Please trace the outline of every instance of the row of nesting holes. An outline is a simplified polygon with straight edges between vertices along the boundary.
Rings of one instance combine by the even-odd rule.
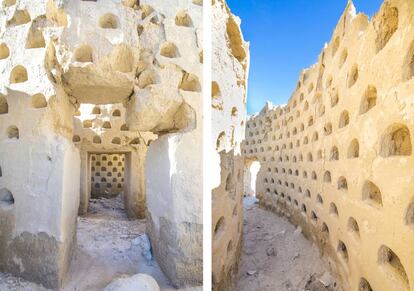
[[[32,96],[32,100],[31,101],[32,107],[37,109],[46,107],[47,105],[46,99],[45,99],[44,95],[39,93]],[[14,126],[9,126],[6,133],[8,138],[11,139],[16,138],[14,139],[19,139],[19,131],[18,127],[13,125]],[[4,96],[0,95],[0,115],[6,114],[9,113],[9,107],[7,101],[7,100]]]
[[[397,8],[393,7],[386,7],[386,13],[389,13],[391,17],[386,17],[380,20],[385,21],[390,25],[383,25],[377,26],[382,28],[381,30],[377,31],[378,35],[376,40],[377,50],[380,51],[386,44],[398,27],[398,12]],[[409,48],[408,52],[405,58],[407,60],[403,63],[409,64],[407,69],[404,73],[403,79],[407,80],[411,79],[414,75],[414,40]],[[358,71],[358,67],[355,63],[351,69],[350,73],[348,73],[348,87],[352,87],[358,79],[359,74]],[[334,56],[339,47],[340,43],[339,37],[335,37],[332,48],[332,55]],[[343,49],[339,62],[341,68],[347,59],[348,53],[346,49]],[[365,112],[370,109],[371,105],[369,99],[368,102],[369,103],[361,104],[361,112]],[[326,87],[330,87],[332,83],[332,76],[330,76],[326,83]],[[314,88],[313,83],[311,83],[308,88],[308,93],[312,92]],[[304,100],[303,92],[300,96],[300,101]],[[293,102],[293,108],[295,108],[297,103],[295,99]],[[290,108],[289,105],[286,109],[287,112],[290,112]],[[337,104],[337,97],[336,100],[333,104]],[[301,87],[301,82],[299,81],[299,87]],[[280,116],[283,114],[281,109]],[[307,107],[305,104],[305,110]]]
[[[113,188],[118,181],[119,180],[115,177],[112,178],[112,184],[108,182],[106,177],[101,177],[101,172],[107,172],[106,175],[109,178],[116,174],[119,179],[120,177],[120,182],[115,187],[120,189],[123,187],[121,183],[124,182],[124,178],[122,177],[122,173],[124,170],[123,163],[125,160],[124,156],[120,159],[115,155],[108,155],[110,156],[103,155],[100,160],[97,161],[95,156],[91,156],[92,165],[91,170],[94,174],[91,178],[91,182],[95,182],[95,179],[99,179],[100,176],[100,183],[95,183],[94,186],[96,188],[100,188],[101,184],[107,183],[106,186],[108,188]],[[109,167],[110,167],[117,163],[118,167],[122,167],[121,168],[119,173],[117,167],[113,167],[111,172],[107,170],[106,166],[101,166],[101,162]],[[97,171],[97,167],[99,167],[100,171]]]
[[[350,143],[347,154],[347,158],[355,158],[359,157],[359,143],[357,139],[353,139]],[[330,153],[329,160],[333,161],[335,160],[339,160],[339,151],[337,146],[332,146]],[[297,158],[295,154],[292,157],[292,161],[295,162],[299,161],[303,161],[303,155],[299,154]],[[322,150],[318,150],[317,155],[317,159],[320,160],[323,158],[323,154]],[[278,145],[275,146],[275,151],[280,151],[286,149],[286,144],[284,144],[280,150]],[[310,151],[307,155],[307,161],[313,161],[313,156]],[[249,153],[257,153],[258,148],[253,149],[249,149]],[[267,149],[269,152],[273,150],[272,146],[268,146]],[[265,151],[264,147],[260,147],[260,153]],[[285,155],[285,159],[286,161],[290,160],[289,156]],[[288,149],[293,149],[293,145],[291,142]],[[279,161],[283,161],[280,155],[279,157]],[[247,152],[247,150],[244,150],[245,155]],[[307,142],[303,143],[307,145]],[[273,159],[274,161],[274,156]]]
[[[383,157],[398,156],[409,156],[412,152],[412,147],[409,129],[404,124],[395,123],[387,128],[381,138],[380,149],[379,155]],[[353,139],[349,146],[347,156],[349,158],[354,158],[359,157],[359,143],[357,139]],[[334,161],[339,159],[339,152],[337,146],[332,146],[329,160]],[[314,157],[310,151],[307,155],[307,161],[312,162]],[[274,147],[276,151],[280,151],[286,148],[286,144],[284,144],[280,150],[278,146]],[[322,159],[322,150],[319,150],[317,154],[318,159]],[[248,150],[250,154],[258,152],[257,148]],[[303,155],[299,153],[298,160],[303,162]],[[297,161],[296,155],[292,155],[293,162]],[[288,155],[285,155],[285,161],[289,161],[290,159]],[[260,152],[264,152],[264,147],[260,147]],[[279,161],[283,162],[282,156],[279,156]],[[266,150],[271,151],[272,147],[268,147]],[[291,143],[289,148],[293,149],[293,144]],[[244,149],[243,153],[247,154],[247,150]],[[264,162],[266,159],[264,156]],[[274,157],[272,157],[273,161]]]
[[[351,68],[350,72],[348,74],[347,87],[350,88],[354,86],[358,80],[359,74],[358,65],[354,64]],[[335,107],[339,101],[339,96],[337,88],[333,88],[330,93],[330,102],[331,108]],[[324,115],[325,111],[325,106],[321,104],[317,111],[320,116]],[[329,77],[326,85],[325,89],[329,89],[332,84],[332,77]],[[307,111],[309,108],[309,104],[306,100],[303,107],[303,111]],[[312,82],[309,87],[308,94],[312,93],[314,87]],[[315,94],[314,104],[318,100],[321,95]],[[302,102],[304,99],[304,93],[300,93],[300,101]],[[287,113],[290,113],[290,105],[285,109]],[[296,118],[300,117],[300,111],[296,111]],[[364,113],[362,107],[365,104],[361,103],[361,114]],[[287,122],[293,122],[293,114],[291,119],[289,118]],[[293,108],[297,107],[296,106],[296,101],[293,102]],[[277,118],[275,115],[275,119]]]
[[[363,185],[361,199],[365,201],[370,205],[376,207],[382,207],[382,195],[379,187],[375,185],[372,181],[366,180]],[[407,225],[414,225],[414,202],[408,206],[406,213],[405,220]],[[347,180],[344,176],[340,176],[337,181],[337,190],[345,192],[348,190],[348,185]],[[323,178],[323,183],[331,183],[332,180],[330,171],[325,171]],[[275,178],[264,178],[264,184],[275,184]],[[297,169],[294,173],[290,168],[288,171],[289,175],[299,176],[299,172]],[[286,181],[284,184],[285,188],[290,186],[291,189],[295,189],[295,185]],[[317,180],[317,175],[314,170],[311,175],[312,180]],[[303,170],[303,178],[307,178],[308,176],[307,172]],[[277,184],[283,186],[281,180],[277,180]],[[279,173],[278,167],[274,169],[274,173]],[[301,187],[299,187],[299,193],[303,193]],[[271,168],[268,168],[268,172],[271,173],[272,172]],[[285,169],[283,168],[281,173],[286,173]],[[271,190],[267,188],[268,192]]]
[[[366,180],[363,185],[362,189],[362,193],[361,197],[363,201],[366,201],[370,205],[377,208],[383,206],[382,195],[380,190],[372,181]],[[336,186],[338,190],[344,193],[348,192],[348,185],[347,180],[344,176],[340,176],[337,181],[337,185]],[[414,215],[413,211],[414,203],[409,206],[407,211],[406,220],[406,224],[411,224],[414,220],[414,216],[409,219],[410,215]],[[288,183],[287,181],[283,184],[281,180],[277,180],[277,184],[293,190],[295,189],[295,183]],[[331,175],[329,171],[326,171],[324,175],[324,183],[331,183]],[[264,178],[264,185],[275,184],[275,178]],[[311,198],[310,190],[305,190],[305,197]],[[312,175],[312,179],[315,180],[317,179],[316,173],[313,170]],[[301,195],[304,191],[299,186],[298,191]],[[308,172],[304,171],[304,178],[307,177],[307,173]],[[270,194],[270,187],[265,190]]]
[[[214,239],[217,240],[221,235],[225,233],[226,224],[225,217],[223,216],[221,216],[217,222],[214,228]],[[230,253],[233,249],[233,242],[234,241],[230,240],[227,245],[227,253]],[[236,216],[237,214],[237,205],[235,205],[233,211],[233,216]],[[238,232],[240,232],[240,225],[238,225]]]
[[[100,108],[96,106],[96,107],[93,108],[91,112],[92,115],[100,115],[102,112]],[[115,117],[121,117],[121,113],[119,109],[115,109],[112,113],[112,116]],[[75,116],[80,116],[81,114],[80,110],[79,112],[78,110],[75,114]]]
[[[83,44],[75,49],[74,54],[74,59],[76,62],[80,62],[84,63],[89,62],[93,62],[93,51],[92,47],[86,44]],[[169,58],[176,58],[180,57],[180,54],[178,49],[176,45],[171,42],[166,41],[161,44],[160,49],[160,55]]]
[[[17,10],[12,20],[8,22],[8,25],[17,25],[29,22],[30,20],[30,15],[24,10]],[[2,188],[0,191],[0,205],[10,205],[14,204],[14,198],[11,192],[7,188]],[[13,79],[13,83],[18,83],[22,78],[18,75],[22,72],[21,68],[22,66],[18,66],[13,69],[10,79]],[[8,114],[8,105],[7,101],[5,97],[0,95],[0,114]],[[19,129],[15,126],[10,126],[7,131],[8,138],[19,138]],[[0,60],[4,59],[9,57],[9,49],[6,44],[2,43],[0,45]],[[6,8],[13,5],[17,2],[14,0],[5,0],[3,3]],[[35,94],[32,98],[32,104],[34,108],[40,108],[36,106],[39,104],[38,98]],[[2,177],[2,171],[0,166],[0,177]],[[26,81],[27,79],[27,71],[26,73]]]
[[[364,98],[361,104],[360,109],[360,113],[362,114],[370,110],[375,105],[376,95],[376,88],[370,85],[366,90],[364,94]],[[414,75],[414,41],[413,41],[407,54],[405,63],[409,64],[407,69],[403,73],[403,79],[407,80],[411,79]],[[355,63],[348,74],[348,88],[352,87],[357,82],[359,75],[358,67]],[[338,102],[338,96],[337,92],[331,96],[331,107],[334,107]],[[328,88],[332,83],[332,77],[329,77],[327,83]],[[308,93],[311,93],[314,87],[312,83],[309,87]],[[346,59],[347,53],[346,48],[341,57]],[[309,106],[306,100],[304,107],[305,112]],[[324,105],[322,111],[318,110],[321,114],[319,115],[323,115],[324,111]],[[303,101],[303,92],[300,96],[300,101]],[[296,106],[296,101],[293,102],[293,108],[297,107]],[[299,110],[296,114],[296,118],[300,116]],[[288,112],[290,112],[290,107],[288,106],[286,110]],[[345,62],[342,59],[341,63]]]
[[[102,139],[99,135],[95,135],[92,139],[92,142],[95,144],[102,144]],[[141,142],[140,138],[137,137],[128,142],[129,145],[140,145],[141,143]],[[120,137],[114,137],[111,141],[112,144],[117,145],[121,145],[122,142]],[[79,143],[82,141],[80,136],[78,135],[74,135],[72,139],[73,142],[75,143]],[[152,141],[148,141],[148,146],[149,144]]]
[[[393,272],[397,273],[403,280],[404,284],[408,285],[409,283],[407,275],[403,266],[399,258],[391,249],[384,245],[379,248],[378,255],[378,263],[382,265],[387,265],[392,268]],[[355,237],[360,238],[360,230],[357,221],[352,217],[348,218],[347,228],[349,232],[353,233]],[[337,250],[341,257],[348,263],[348,252],[344,241],[338,240]],[[307,209],[304,203],[300,206],[298,201],[295,198],[293,204],[300,211],[307,220]],[[412,216],[406,222],[414,223],[414,203],[412,203],[409,208],[407,215]],[[337,207],[332,201],[329,208],[329,213],[334,216],[338,216],[339,215]],[[310,218],[313,225],[317,225],[319,220],[316,211],[311,211]],[[321,228],[322,233],[329,235],[329,229],[326,223],[322,221]],[[365,278],[361,278],[360,284],[360,288],[364,286],[369,286],[368,282]],[[318,193],[317,198],[317,204],[323,204],[323,198]],[[367,186],[367,184],[374,184],[369,181],[364,184],[364,188],[373,186],[371,185]],[[287,199],[290,205],[292,202],[292,198],[288,194]],[[309,189],[307,190],[305,196],[309,198],[311,197]],[[282,192],[280,196],[281,199],[285,199],[285,194]],[[274,195],[280,195],[275,188]],[[270,195],[270,190],[268,187],[267,191]],[[359,289],[363,291],[367,289]]]
[[[216,240],[220,238],[226,231],[225,229],[226,227],[226,220],[224,216],[221,216],[217,222],[214,228],[214,239]],[[229,192],[235,191],[234,186],[235,188],[233,175],[230,171],[227,176],[226,180],[225,189],[228,193]],[[232,218],[237,217],[238,213],[238,205],[237,201],[235,205],[233,208],[232,214]],[[233,249],[233,242],[234,241],[230,240],[227,245],[227,254],[229,254]],[[240,233],[241,229],[240,223],[238,226],[238,233]],[[240,171],[239,169],[237,176],[238,180],[240,177]]]
[[[92,48],[88,45],[82,45],[75,50],[74,55],[75,60],[79,62],[93,62],[92,52]],[[170,42],[164,42],[160,48],[160,55],[170,58],[176,58],[181,56],[176,45]],[[116,16],[110,13],[107,13],[100,18],[99,23],[99,27],[107,29],[114,29],[118,28],[118,20]],[[177,13],[175,18],[175,22],[177,26],[192,27],[193,25],[192,19],[186,11],[181,11]],[[149,6],[142,15],[143,20],[144,19],[155,10]],[[140,37],[144,29],[143,25],[138,25],[137,30]],[[159,22],[153,17],[154,21],[151,19],[152,22]]]
[[[74,55],[76,61],[81,62],[92,62],[92,48],[87,45],[82,45],[76,49]],[[12,69],[10,76],[10,83],[21,83],[27,81],[28,77],[27,71],[21,64]],[[196,77],[192,73],[187,75],[180,86],[180,89],[187,91],[200,91],[200,86]],[[172,42],[164,42],[160,48],[160,55],[171,58],[180,57],[178,49]],[[101,17],[99,23],[102,28],[117,28],[117,19],[115,15],[108,13]],[[192,25],[191,17],[184,11],[177,14],[176,21],[177,25],[183,26]],[[0,60],[9,57],[9,47],[3,42],[0,46]],[[152,75],[153,76],[147,76],[146,79],[151,79],[150,84],[155,83],[156,76]],[[32,48],[37,47],[44,47],[44,39],[43,42],[42,40],[43,45],[31,45]],[[26,23],[30,21],[30,15],[28,19]],[[26,10],[24,15],[28,14]],[[43,38],[40,31],[39,32],[41,37]],[[37,39],[35,43],[39,42]]]
[[[16,10],[16,11],[12,19],[7,22],[7,26],[15,26],[25,24],[31,21],[31,17],[27,10]],[[118,19],[114,14],[110,13],[106,13],[99,19],[98,23],[101,28],[108,29],[114,29],[118,28]],[[184,11],[180,11],[176,16],[175,21],[177,26],[182,26],[191,27],[193,24],[190,16]],[[143,20],[148,16],[154,12],[154,10],[151,6],[147,5],[141,5],[140,7],[142,10],[142,18]],[[16,4],[16,0],[4,0],[3,3],[5,7],[9,7]],[[89,1],[98,2],[93,0],[82,0],[85,1]],[[198,4],[199,0],[195,1],[192,2]],[[156,20],[151,19],[152,21]]]
[[[31,104],[32,108],[38,109],[43,108],[47,106],[47,102],[45,97],[43,94],[39,93],[34,95],[31,97]],[[6,97],[0,94],[0,115],[9,113],[9,106]]]
[[[184,77],[179,87],[183,91],[201,92],[201,86],[197,77],[193,74],[185,73]],[[159,78],[154,70],[147,69],[137,75],[139,88],[145,88],[152,84],[156,84]],[[91,46],[84,44],[75,49],[74,56],[75,61],[80,62],[93,62],[93,51]],[[176,45],[167,41],[160,45],[160,55],[169,58],[176,58],[181,56]],[[176,24],[179,26],[185,26],[192,27],[192,21],[189,15],[184,11],[180,11],[176,17]],[[116,15],[108,14],[103,16],[101,25],[105,28],[117,28],[117,20]],[[145,18],[155,10],[147,5],[142,5],[143,11],[142,17]],[[139,35],[143,32],[143,26],[139,25],[137,30]],[[199,62],[202,62],[201,57]],[[155,19],[154,15],[153,19]]]
[[[25,48],[34,48],[45,47],[45,42],[41,31],[37,29],[35,30],[31,29],[29,33],[28,42]],[[99,22],[99,27],[107,29],[116,29],[118,26],[118,20],[116,16],[110,12],[100,17]],[[75,50],[75,60],[81,62],[92,62],[92,48],[87,45],[83,45]],[[25,10],[17,10],[12,20],[8,21],[9,26],[21,25],[30,22],[31,20],[29,13]],[[178,57],[179,55],[177,47],[173,43],[166,42],[161,47],[161,55],[172,58],[173,57]],[[192,27],[192,21],[189,15],[184,11],[180,11],[176,17],[176,24],[180,26],[185,26]],[[19,66],[14,69],[18,69],[22,72],[17,72],[19,77],[15,77],[13,70],[10,79],[10,83],[17,83],[27,81],[27,72],[23,72],[24,67]],[[0,60],[8,58],[10,54],[10,51],[6,43],[0,43]],[[151,7],[151,13],[153,10]]]
[[[377,99],[377,91],[376,86],[368,85],[362,97],[359,112],[360,114],[364,114],[370,110],[376,105]],[[339,128],[346,126],[349,122],[349,114],[345,109],[341,114],[339,121]],[[339,98],[338,92],[337,92],[331,96],[331,107],[334,107],[338,104]],[[318,110],[320,117],[325,113],[325,108],[322,104]],[[310,127],[314,124],[314,120],[311,115],[308,120],[308,127]],[[307,111],[309,107],[307,100],[304,106],[304,111]],[[253,134],[258,135],[259,131],[254,132],[249,132],[249,136],[252,138]],[[299,132],[298,131],[295,126],[293,130],[293,136]],[[304,131],[305,128],[303,122],[300,127],[300,131]],[[300,116],[300,111],[296,111],[296,117],[299,118]],[[276,130],[282,129],[278,123],[276,126]],[[257,127],[257,123],[253,122],[251,127]],[[261,126],[263,125],[263,121],[259,119],[259,125]],[[277,112],[274,116],[274,119],[277,119]],[[288,131],[287,133],[287,137],[291,137]],[[246,128],[250,128],[250,124],[248,124]]]
[[[193,74],[185,73],[184,77],[179,87],[179,88],[184,91],[201,92],[201,86],[197,77]],[[156,84],[159,78],[154,70],[147,69],[137,75],[139,88],[145,88],[152,84]],[[74,57],[75,61],[80,62],[93,62],[93,51],[91,46],[85,44],[75,48]],[[166,41],[160,45],[160,55],[169,58],[177,58],[181,56],[176,45],[171,42]],[[181,11],[176,16],[175,21],[178,26],[192,27],[192,22],[191,18],[186,11]],[[103,21],[105,28],[117,28],[117,20],[115,15],[105,15]],[[144,13],[142,14],[143,20],[155,10],[153,8],[147,5],[143,5],[144,9],[143,8]],[[144,29],[143,25],[138,25],[137,31],[140,36]],[[154,16],[151,20],[151,22],[157,22],[157,20],[152,21],[157,17]],[[202,58],[200,54],[200,62],[202,62]]]
[[[83,123],[83,128],[91,128],[92,126],[92,120],[84,120]],[[111,129],[112,127],[111,122],[109,121],[105,121],[102,126],[103,129]],[[122,131],[126,130],[125,125],[123,128],[121,125],[121,131]]]
[[[92,126],[92,120],[84,120],[83,123],[83,128],[91,128]],[[91,112],[91,114],[96,115],[100,115],[102,110],[98,107],[94,107]],[[102,138],[97,135],[93,137],[93,143],[99,144],[102,143]],[[110,143],[120,145],[121,143],[121,138],[119,137],[114,137]],[[102,128],[105,129],[111,129],[112,127],[111,122],[107,121],[103,123]],[[114,117],[120,117],[121,113],[119,109],[115,109],[112,113],[113,118]],[[72,139],[73,142],[77,143],[81,142],[81,139],[79,135],[74,135]],[[140,142],[139,138],[136,138],[129,142],[129,144],[133,145],[137,145],[141,143]],[[122,131],[128,131],[129,129],[127,125],[123,124],[120,129]],[[80,116],[80,112],[76,112],[75,116]]]
[[[360,114],[366,113],[368,111],[373,107],[376,105],[377,92],[375,87],[371,85],[369,85],[366,90],[363,97],[360,107]],[[338,102],[338,96],[337,91],[335,95],[331,97],[331,107],[335,106]],[[354,75],[358,76],[358,71],[357,66],[354,66],[353,69],[354,73],[350,75]],[[319,115],[323,115],[325,111],[323,104],[322,106],[322,110],[318,110],[321,114]],[[304,108],[305,112],[307,110],[309,106],[306,100]],[[298,110],[296,113],[296,117],[300,117],[300,113]],[[250,137],[254,134],[250,132]],[[275,115],[275,120],[277,117],[277,115]],[[304,94],[302,93],[301,97]],[[255,123],[252,124],[255,126]],[[414,47],[414,43],[413,41],[413,45]],[[257,136],[258,132],[256,132]],[[413,57],[414,59],[414,54]],[[280,115],[282,114],[281,112]]]
[[[398,9],[395,7],[391,7],[388,5],[384,6],[384,11],[381,17],[377,17],[374,21],[379,21],[380,23],[375,26],[381,28],[376,30],[377,36],[376,34],[375,44],[377,48],[377,52],[381,51],[386,45],[398,28]],[[333,41],[332,46],[332,59],[336,54],[340,46],[340,39],[338,35]],[[345,47],[340,55],[339,62],[339,68],[342,68],[343,64],[346,62],[348,55],[347,49]],[[352,86],[355,81],[355,73],[350,72],[352,73],[348,75],[348,86]],[[409,62],[410,58],[412,61],[414,56],[410,50],[407,57],[408,61],[407,64],[413,64],[414,62]],[[311,84],[308,89],[308,92],[313,90],[313,85]],[[410,69],[411,72],[410,77],[413,75],[413,68]],[[299,82],[298,87],[301,87],[301,82]],[[331,83],[328,78],[328,84]],[[304,76],[304,81],[305,83],[305,73]],[[296,103],[294,102],[294,108]]]
[[[112,161],[109,161],[107,160],[109,159],[105,156],[102,156],[101,161],[106,162],[108,161],[108,163],[108,164]],[[91,160],[96,162],[97,165],[99,163],[100,166],[100,161],[96,161],[95,156],[92,156]],[[114,161],[118,161],[118,157],[116,156],[117,155],[113,156],[112,160]],[[121,161],[124,162],[125,160],[125,158],[122,158]]]
[[[369,85],[366,90],[362,98],[360,109],[360,114],[366,113],[376,105],[377,95],[377,89],[373,86]],[[340,115],[338,125],[338,129],[343,128],[349,124],[350,120],[348,111],[344,110]],[[292,136],[295,136],[298,132],[302,132],[306,129],[303,123],[299,126],[299,130],[295,126],[292,131]],[[329,121],[324,127],[324,131],[325,135],[330,135],[332,132],[332,125]],[[308,120],[308,129],[314,125],[314,119],[311,115]],[[260,133],[257,129],[256,132],[249,132],[249,136],[253,138],[253,135],[259,135]],[[333,106],[337,104],[338,100],[337,94],[335,97],[335,103],[333,103]],[[287,139],[291,137],[289,130],[286,134]],[[252,127],[257,127],[256,121],[252,123]],[[282,128],[278,124],[276,127],[276,131]],[[278,139],[282,139],[283,135],[284,134],[280,134]],[[324,113],[325,111],[323,106],[320,112]],[[261,127],[264,124],[261,120],[259,122]],[[250,128],[250,124],[248,124],[246,128]],[[275,136],[273,136],[273,140],[277,140]],[[262,129],[262,134],[264,133],[264,129]],[[307,109],[305,106],[305,110]]]
[[[118,19],[113,13],[107,13],[100,17],[99,22],[99,27],[106,29],[118,29]],[[178,26],[191,27],[193,26],[193,22],[191,18],[185,10],[181,10],[183,11],[178,12],[175,18],[175,24]],[[141,11],[142,9],[142,14],[141,18],[143,20],[152,14],[155,10],[151,6],[147,5],[140,5]],[[156,23],[158,22],[157,17],[154,16],[151,20],[151,22]],[[85,1],[90,1],[97,2],[92,0],[82,0]],[[139,27],[138,29],[139,32],[142,31]]]

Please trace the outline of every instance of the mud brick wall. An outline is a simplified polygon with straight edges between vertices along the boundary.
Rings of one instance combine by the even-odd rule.
[[[353,4],[349,3],[334,32],[331,41],[322,51],[316,64],[302,72],[296,88],[286,106],[266,105],[261,112],[248,119],[243,149],[244,159],[260,161],[261,166],[257,179],[257,195],[262,206],[288,217],[293,223],[302,227],[306,236],[317,244],[334,269],[341,275],[344,290],[414,290],[414,193],[412,138],[414,126],[414,1],[393,0],[384,2],[380,10],[370,21],[366,15],[356,14]]]

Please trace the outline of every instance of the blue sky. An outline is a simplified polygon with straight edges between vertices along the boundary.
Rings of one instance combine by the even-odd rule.
[[[275,104],[285,104],[295,88],[301,70],[315,63],[325,43],[329,41],[336,25],[346,6],[348,0],[226,0],[233,13],[239,16],[242,20],[242,29],[245,39],[250,42],[251,63],[249,81],[248,104],[248,113],[252,114],[260,110],[268,99]],[[354,0],[354,4],[358,12],[362,12],[371,17],[378,11],[383,1],[379,0]]]

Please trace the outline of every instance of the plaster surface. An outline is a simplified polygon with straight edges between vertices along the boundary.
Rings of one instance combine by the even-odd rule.
[[[157,203],[147,204],[146,197],[163,200],[166,194],[179,208],[178,192],[190,193],[186,202],[200,212],[193,215],[187,210],[175,215],[180,217],[171,224],[171,232],[178,231],[180,223],[196,224],[197,233],[201,233],[201,130],[202,54],[202,1],[176,0],[167,2],[159,0],[125,1],[5,0],[0,4],[0,215],[7,217],[0,231],[0,241],[5,243],[7,256],[1,256],[0,268],[52,288],[59,288],[71,258],[71,250],[75,240],[77,213],[86,214],[91,190],[91,161],[94,154],[125,154],[124,196],[126,209],[130,218],[144,217],[147,211],[153,219],[158,208]],[[180,185],[163,186],[170,181],[160,179],[156,171],[145,171],[146,167],[155,167],[154,160],[146,158],[147,150],[158,136],[175,135],[168,147],[162,147],[168,153],[161,167],[171,163],[179,166]],[[176,272],[166,272],[178,286],[188,270],[184,269]],[[160,195],[147,181],[155,181],[170,191]],[[167,244],[180,251],[186,249],[176,241],[161,241],[153,246]],[[201,238],[194,242],[194,258],[201,259]],[[191,154],[192,163],[185,163],[189,158],[184,149],[191,146],[195,149]],[[199,267],[192,277],[199,283],[202,274]],[[167,239],[151,233],[153,241]],[[187,232],[181,236],[185,241],[193,232]],[[193,186],[185,182],[194,180]],[[31,249],[35,250],[34,254],[27,253]]]
[[[224,0],[212,1],[212,94],[211,98],[212,122],[212,130],[211,149],[209,158],[213,167],[208,174],[212,184],[212,272],[213,290],[232,290],[234,286],[234,280],[237,274],[243,228],[243,208],[242,204],[243,192],[243,160],[241,156],[241,143],[244,137],[246,117],[246,105],[249,64],[249,44],[244,40],[240,27],[240,19],[232,13]]]
[[[339,275],[343,290],[414,290],[413,215],[413,181],[411,173],[413,162],[411,135],[414,129],[412,119],[414,83],[413,73],[414,7],[413,1],[397,0],[386,0],[371,21],[365,14],[357,14],[353,3],[349,2],[333,33],[331,41],[323,48],[317,63],[301,73],[295,90],[286,105],[276,106],[268,102],[260,112],[247,119],[246,136],[242,146],[245,162],[258,161],[261,165],[256,184],[256,194],[262,207],[287,217],[293,224],[301,226],[305,235],[317,245],[326,258],[330,260],[335,273]]]

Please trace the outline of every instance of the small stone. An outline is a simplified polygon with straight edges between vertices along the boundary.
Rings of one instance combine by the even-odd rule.
[[[153,258],[152,254],[151,245],[149,238],[146,234],[141,234],[143,235],[140,235],[132,241],[132,245],[137,246],[139,246],[141,249],[141,253],[143,257],[148,261],[146,262],[151,262]]]
[[[256,274],[257,271],[251,270],[250,270],[246,272],[247,275],[252,276],[255,274]]]
[[[160,289],[156,281],[150,276],[146,274],[137,274],[130,277],[124,277],[116,279],[109,284],[105,287],[104,291],[132,291],[136,290],[145,291],[159,291]]]
[[[302,229],[299,225],[294,232],[294,237],[298,237],[302,232]]]
[[[267,256],[276,256],[276,251],[274,247],[269,247],[271,248],[267,248],[266,252]]]
[[[325,287],[332,286],[334,285],[335,281],[334,279],[329,272],[324,272],[324,274],[318,279]]]
[[[286,231],[284,230],[281,231],[277,233],[276,232],[276,236],[281,235],[283,235],[281,236],[285,235]]]

